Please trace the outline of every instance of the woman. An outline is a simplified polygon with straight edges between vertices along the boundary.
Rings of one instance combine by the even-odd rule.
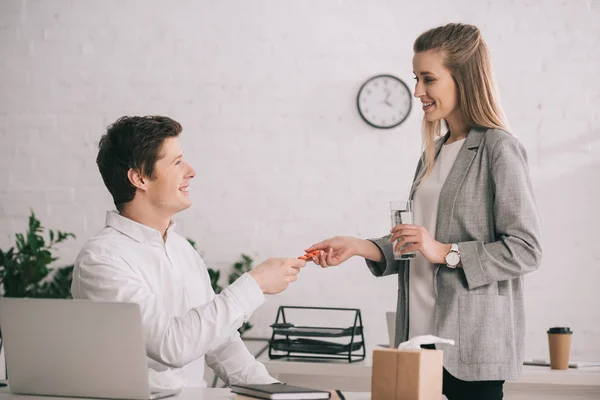
[[[424,112],[423,131],[424,153],[419,163],[411,191],[416,217],[415,225],[397,225],[384,238],[365,240],[349,237],[335,237],[314,245],[306,251],[323,250],[312,259],[323,267],[338,265],[353,256],[363,256],[375,276],[398,274],[399,287],[395,344],[414,336],[430,334],[455,340],[456,346],[437,345],[444,353],[444,394],[450,399],[502,399],[503,381],[517,379],[521,370],[524,348],[524,322],[523,275],[536,269],[541,260],[540,225],[529,177],[525,149],[509,132],[495,93],[488,48],[477,27],[463,24],[449,24],[422,33],[415,41],[413,62],[416,84],[414,96],[421,100]],[[392,241],[399,239],[395,249],[404,253],[417,251],[417,257],[410,261],[394,261]]]

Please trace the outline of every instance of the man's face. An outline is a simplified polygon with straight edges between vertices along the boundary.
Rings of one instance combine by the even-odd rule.
[[[195,175],[195,170],[188,164],[184,161],[183,152],[178,138],[174,137],[170,137],[165,139],[160,150],[158,161],[155,163],[153,175],[147,182],[147,186],[146,195],[153,207],[158,209],[161,214],[171,216],[190,207],[192,203],[189,194],[189,185],[190,181]]]

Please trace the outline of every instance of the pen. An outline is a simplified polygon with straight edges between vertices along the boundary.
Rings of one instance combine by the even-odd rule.
[[[344,396],[340,390],[336,390],[336,392],[338,396],[340,399],[341,400],[346,400]]]

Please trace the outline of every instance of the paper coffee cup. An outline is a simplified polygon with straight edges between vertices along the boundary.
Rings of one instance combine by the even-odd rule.
[[[568,369],[569,365],[570,351],[572,335],[572,331],[567,327],[552,327],[547,331],[548,337],[551,369],[564,370]]]

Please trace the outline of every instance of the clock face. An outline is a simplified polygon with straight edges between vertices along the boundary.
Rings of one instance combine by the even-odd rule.
[[[369,79],[363,84],[359,90],[357,98],[357,106],[360,114],[364,121],[373,127],[385,129],[392,128],[402,123],[408,116],[410,112],[412,104],[411,93],[406,84],[398,78],[390,75],[379,75]]]
[[[450,252],[452,253],[447,254],[446,259],[447,263],[451,265],[456,265],[460,262],[460,258],[458,254],[454,252]]]

